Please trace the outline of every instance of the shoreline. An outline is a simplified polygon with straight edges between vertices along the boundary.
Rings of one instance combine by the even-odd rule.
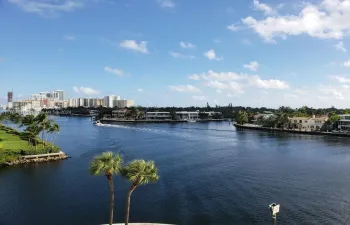
[[[62,152],[57,153],[53,153],[34,155],[29,155],[21,156],[20,159],[14,160],[16,161],[9,162],[2,164],[0,164],[0,168],[3,167],[8,167],[18,165],[29,164],[36,163],[40,163],[56,161],[65,160],[72,157],[70,157],[65,153],[61,151]]]
[[[114,123],[186,123],[189,121],[185,120],[126,120],[110,119],[106,118],[100,120],[101,123],[105,123],[107,124],[111,122]],[[220,122],[227,121],[227,119],[206,119],[204,120],[196,120],[197,123],[210,122]]]
[[[277,128],[257,127],[259,126],[251,126],[234,124],[234,126],[238,129],[242,129],[255,130],[262,131],[277,132],[284,133],[303,134],[311,135],[326,136],[347,137],[350,137],[350,133],[336,133],[330,132],[312,131],[293,130]]]

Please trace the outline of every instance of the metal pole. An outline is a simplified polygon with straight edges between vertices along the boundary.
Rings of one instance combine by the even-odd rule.
[[[272,219],[273,223],[271,224],[276,225],[276,215],[272,215]]]

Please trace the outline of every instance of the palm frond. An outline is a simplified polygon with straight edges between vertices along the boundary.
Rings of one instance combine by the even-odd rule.
[[[107,174],[111,175],[119,173],[121,169],[122,165],[122,159],[120,155],[119,154],[115,154],[112,152],[105,152],[100,155],[95,157],[94,157],[90,163],[89,169],[91,174],[96,175]]]
[[[153,161],[137,160],[133,160],[133,161],[123,168],[121,173],[123,177],[137,185],[142,185],[150,183],[154,183],[158,181],[159,180],[158,171]]]

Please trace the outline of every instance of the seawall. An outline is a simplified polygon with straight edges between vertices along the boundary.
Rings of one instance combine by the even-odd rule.
[[[295,130],[289,129],[273,128],[263,127],[248,125],[245,124],[245,125],[234,124],[234,126],[238,129],[258,130],[261,131],[275,132],[288,133],[298,134],[317,135],[331,136],[344,137],[350,137],[350,133],[340,133],[330,132],[312,131]]]

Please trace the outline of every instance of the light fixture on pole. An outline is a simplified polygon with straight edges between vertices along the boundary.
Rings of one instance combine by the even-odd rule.
[[[269,205],[269,207],[271,214],[273,222],[273,225],[276,225],[276,221],[277,213],[279,213],[280,206],[278,203],[278,205],[275,203],[273,203]]]

